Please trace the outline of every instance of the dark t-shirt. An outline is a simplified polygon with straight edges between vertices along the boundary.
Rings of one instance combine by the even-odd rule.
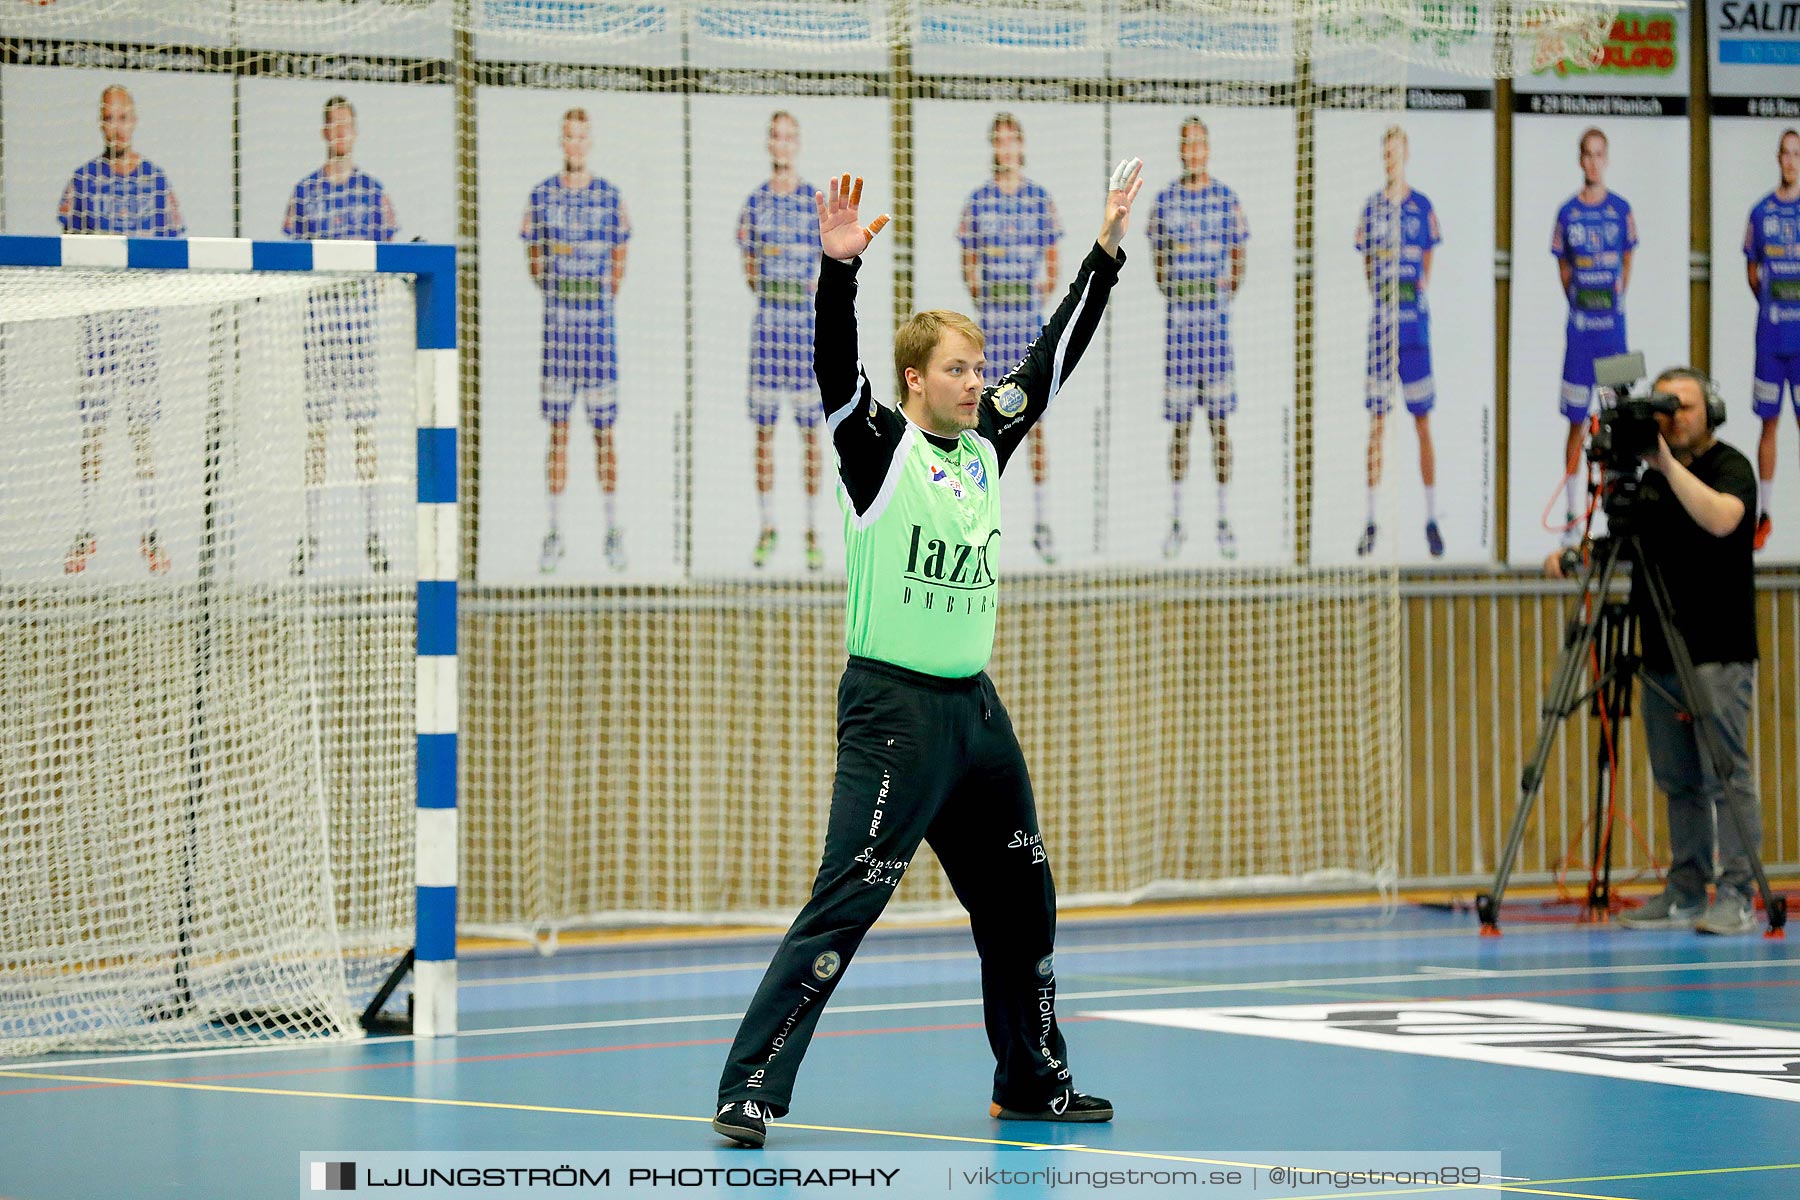
[[[1698,480],[1717,491],[1738,497],[1744,504],[1744,516],[1729,534],[1717,538],[1700,527],[1687,513],[1660,472],[1645,471],[1640,494],[1638,528],[1645,555],[1659,565],[1672,602],[1672,619],[1695,663],[1749,662],[1758,659],[1753,556],[1753,535],[1757,505],[1756,479],[1748,459],[1732,446],[1717,442],[1687,465]],[[1650,605],[1649,589],[1639,581],[1632,587],[1632,603],[1640,618],[1643,661],[1653,671],[1672,672],[1672,660]]]

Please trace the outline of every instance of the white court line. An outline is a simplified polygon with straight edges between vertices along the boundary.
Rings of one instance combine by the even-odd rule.
[[[1252,938],[1217,938],[1064,946],[1058,946],[1058,959],[1067,960],[1083,955],[1306,944],[1401,940],[1412,942],[1430,938],[1469,938],[1468,929],[1428,931],[1389,931],[1340,935],[1276,935]],[[767,958],[751,961],[689,966],[481,978],[459,977],[458,988],[541,983],[670,976],[721,971],[753,970],[760,973],[768,966]],[[966,950],[909,954],[857,954],[856,962],[908,963],[940,961],[977,960],[973,947]]]
[[[1415,972],[1377,976],[1321,977],[1058,993],[1059,1002],[1171,995],[1291,990],[1404,983],[1437,983],[1444,976]],[[1624,964],[1586,967],[1495,969],[1480,972],[1478,978],[1499,979],[1596,977],[1664,972],[1676,973],[1800,968],[1800,959],[1650,964]],[[185,1060],[247,1054],[334,1050],[358,1043],[295,1043],[291,1045],[267,1045],[137,1053],[105,1057],[80,1057],[57,1060],[25,1059],[0,1064],[0,1072],[13,1069],[40,1071],[54,1067],[73,1067]],[[741,1020],[742,1011],[735,1012],[628,1018],[460,1031],[449,1039],[411,1038],[384,1039],[374,1045],[433,1044],[484,1037],[687,1024]],[[929,1001],[911,1001],[856,1005],[829,1004],[832,1015],[981,1007],[981,997]]]

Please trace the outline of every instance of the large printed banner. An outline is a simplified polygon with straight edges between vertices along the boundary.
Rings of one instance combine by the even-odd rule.
[[[991,78],[1048,77],[1097,79],[1106,72],[1108,28],[1103,0],[1036,0],[1030,4],[999,6],[979,0],[919,0],[907,8],[912,21],[913,69],[921,75],[958,75]]]
[[[268,240],[455,240],[457,191],[453,96],[444,62],[183,47],[162,53],[44,41],[13,42],[0,73],[0,101],[9,115],[3,149],[5,229],[14,234],[108,234],[141,237],[247,237]],[[269,427],[294,417],[293,458],[264,465],[269,478],[304,470],[305,511],[293,514],[295,537],[275,564],[250,564],[253,571],[319,578],[372,578],[389,570],[413,531],[384,525],[380,514],[403,511],[412,469],[411,413],[398,422],[380,410],[379,397],[398,391],[365,385],[380,355],[368,285],[348,283],[310,305],[290,373],[305,405],[283,408],[283,397],[267,396]],[[125,540],[100,527],[135,520],[152,529],[175,577],[193,573],[198,557],[202,512],[161,499],[156,478],[199,478],[205,439],[180,423],[192,407],[162,401],[194,390],[205,356],[189,317],[173,310],[163,319],[138,313],[94,323],[71,350],[86,393],[125,370],[134,383],[125,419],[91,421],[89,467],[67,464],[45,482],[53,490],[65,483],[81,523],[112,547]],[[89,571],[84,555],[69,550],[66,571],[104,579],[120,562],[102,555]]]
[[[668,581],[684,573],[685,422],[687,418],[686,194],[680,173],[637,151],[644,145],[678,147],[682,144],[682,109],[652,93],[482,87],[477,89],[477,200],[482,278],[479,300],[481,353],[479,579],[490,584]]]
[[[1494,552],[1492,512],[1494,312],[1491,264],[1493,219],[1493,99],[1488,91],[1411,87],[1403,112],[1327,107],[1317,117],[1315,406],[1311,559],[1317,565],[1396,560],[1406,564],[1490,562]],[[1346,105],[1359,97],[1348,89],[1335,99]]]
[[[1759,476],[1758,549],[1762,561],[1800,560],[1800,343],[1800,26],[1792,7],[1734,0],[1711,0],[1706,9],[1711,61],[1712,287],[1711,371],[1725,398],[1731,423],[1721,435],[1756,461]]]
[[[240,47],[272,50],[275,54],[389,56],[448,60],[453,53],[454,0],[407,0],[403,3],[359,4],[296,4],[291,0],[232,0],[228,3],[167,3],[158,7],[59,0],[35,0],[0,7],[0,37],[86,39],[108,48],[83,51],[87,58],[128,57],[133,52],[122,47],[149,47],[153,58],[185,57],[194,48],[227,51]],[[476,0],[492,9],[511,0]]]
[[[1295,56],[1291,23],[1276,12],[1260,13],[1252,6],[1173,6],[1149,0],[1128,0],[1113,6],[1111,76],[1124,82],[1126,97],[1148,101],[1156,89],[1134,88],[1135,81],[1174,81],[1182,85],[1197,81],[1262,84],[1293,82]],[[1240,104],[1268,103],[1267,95],[1251,92],[1238,97]]]
[[[914,105],[915,153],[914,307],[958,310],[973,317],[986,335],[987,377],[996,380],[1021,362],[1099,231],[1108,168],[1103,105],[1079,102],[923,100]],[[1007,571],[1094,565],[1103,553],[1097,521],[1106,370],[1104,342],[1098,337],[1007,469],[1008,486],[1002,491]]]
[[[234,235],[232,110],[234,85],[229,75],[8,64],[0,66],[0,108],[9,114],[0,160],[4,167],[4,224],[9,233],[28,234],[99,231],[69,226],[73,217],[63,206],[74,192],[87,193],[114,174],[107,160],[132,164],[133,196],[145,206],[141,217],[120,215],[142,236],[230,236]],[[35,111],[51,115],[29,120],[21,114]]]
[[[1314,462],[1311,483],[1311,562],[1323,565],[1370,562],[1434,565],[1491,563],[1495,552],[1493,503],[1495,307],[1492,281],[1494,140],[1491,36],[1480,35],[1471,10],[1447,6],[1416,10],[1401,29],[1385,11],[1323,18],[1315,31],[1320,102],[1315,180]],[[1409,60],[1404,87],[1368,86],[1370,39]]]
[[[847,173],[864,178],[864,222],[894,207],[889,105],[882,97],[700,96],[692,104],[694,144],[722,149],[696,157],[693,166],[694,307],[693,547],[691,571],[698,576],[842,577],[842,519],[836,495],[835,459],[812,369],[813,297],[820,253],[815,193],[826,189],[831,176]],[[858,275],[857,314],[862,355],[877,395],[892,401],[893,235],[877,238]]]
[[[1587,422],[1594,408],[1594,360],[1611,354],[1642,350],[1651,366],[1685,362],[1689,356],[1687,95],[1689,83],[1685,13],[1620,11],[1596,60],[1545,62],[1515,83],[1509,476],[1509,558],[1514,564],[1533,565],[1580,535],[1591,505],[1582,455]],[[1603,514],[1595,513],[1594,530],[1604,530]]]
[[[1295,110],[1287,105],[1252,107],[1219,103],[1202,87],[1188,104],[1146,103],[1115,106],[1110,129],[1116,156],[1144,157],[1148,177],[1124,245],[1129,264],[1109,307],[1110,372],[1104,543],[1110,560],[1138,565],[1290,565],[1294,558],[1292,450],[1294,410],[1294,207]]]

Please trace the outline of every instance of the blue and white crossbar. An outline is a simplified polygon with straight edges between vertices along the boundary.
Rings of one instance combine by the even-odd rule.
[[[275,242],[213,238],[161,239],[99,235],[57,236],[0,235],[0,266],[136,269],[410,274],[416,278],[418,571],[417,576],[416,912],[413,1029],[417,1036],[445,1036],[457,1032],[456,979],[458,685],[457,681],[457,584],[460,547],[457,494],[459,388],[456,349],[456,265],[454,248],[446,245],[357,241]]]

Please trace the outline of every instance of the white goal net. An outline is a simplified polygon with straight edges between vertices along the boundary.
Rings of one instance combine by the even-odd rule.
[[[0,285],[0,819],[0,1046],[10,1053],[357,1031],[357,1015],[412,939],[414,516],[413,300],[402,278],[4,268]]]

